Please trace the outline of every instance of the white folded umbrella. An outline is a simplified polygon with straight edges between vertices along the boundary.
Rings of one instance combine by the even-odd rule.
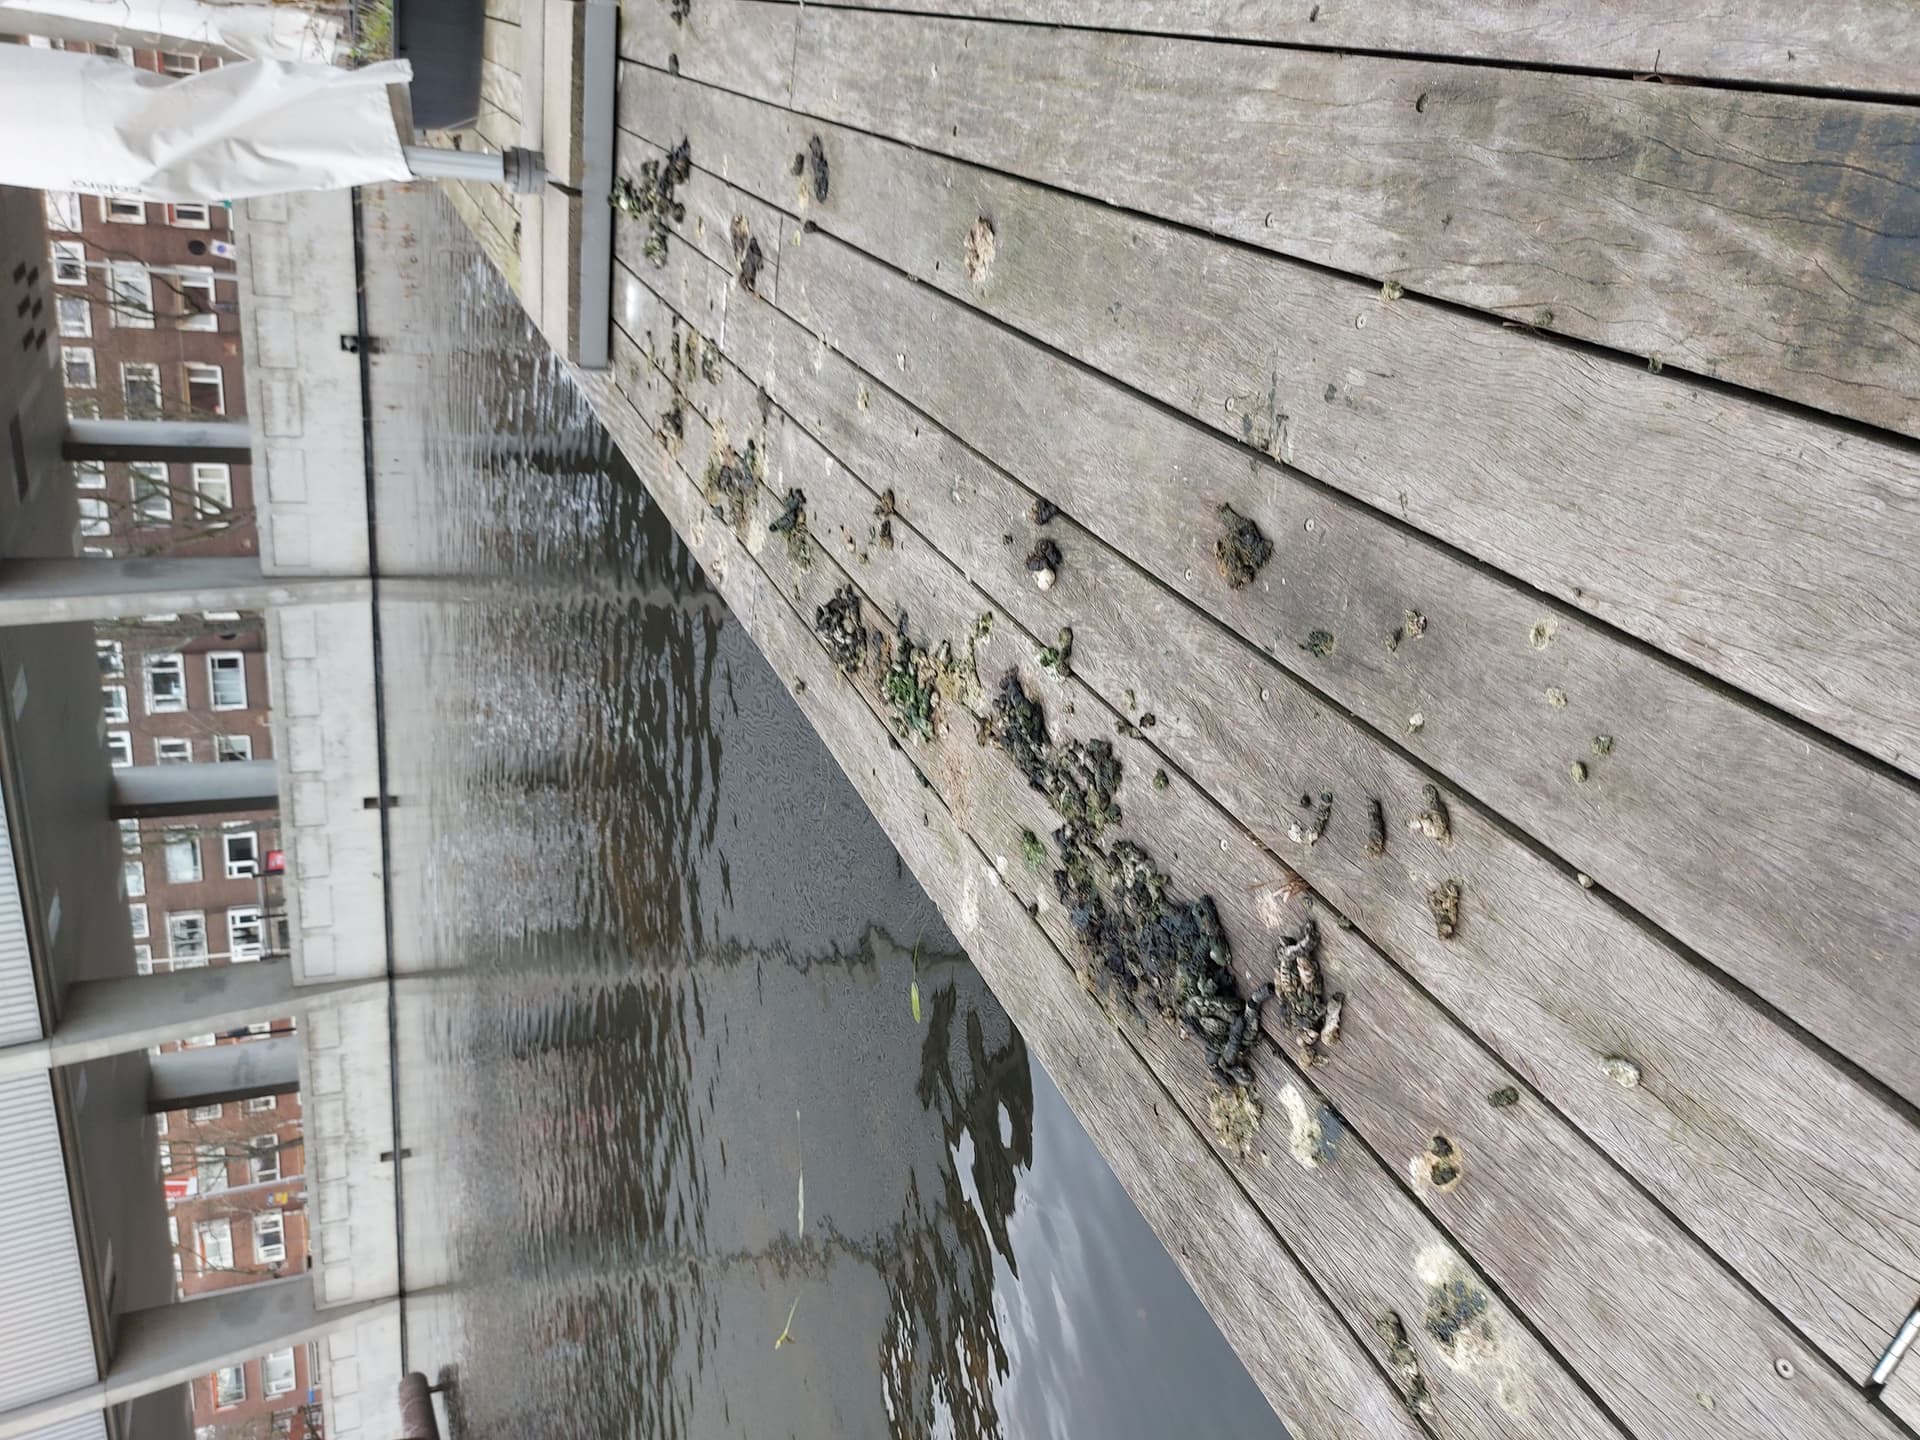
[[[293,191],[322,190],[413,178],[388,87],[411,82],[411,66],[403,60],[353,70],[264,59],[244,61],[179,78],[131,68],[107,57],[0,44],[0,183],[162,201],[237,199]]]
[[[0,0],[0,32],[42,35],[131,47],[211,53],[226,59],[257,58],[328,64],[338,60],[344,39],[341,21],[295,4],[230,3],[226,0]]]

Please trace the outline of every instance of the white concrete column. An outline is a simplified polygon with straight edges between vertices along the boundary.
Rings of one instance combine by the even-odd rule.
[[[147,1109],[153,1113],[226,1103],[259,1096],[293,1093],[299,1090],[299,1040],[288,1035],[233,1044],[181,1050],[152,1056]]]
[[[105,1409],[271,1351],[306,1342],[377,1317],[376,1312],[397,1312],[398,1301],[387,1299],[324,1311],[315,1308],[308,1275],[232,1288],[126,1315],[121,1319],[107,1376],[98,1382],[0,1413],[0,1440],[15,1440],[59,1421]]]
[[[65,460],[138,461],[142,460],[242,464],[251,463],[251,436],[249,424],[241,421],[207,420],[121,420],[71,418],[61,451]]]
[[[44,624],[136,618],[144,614],[265,609],[286,604],[370,600],[370,584],[366,578],[269,578],[252,557],[154,557],[9,558],[0,561],[0,625]]]
[[[282,1018],[303,1019],[312,1008],[349,1001],[356,992],[384,990],[383,978],[310,986],[295,986],[289,960],[188,969],[167,974],[80,982],[67,989],[52,1037],[0,1048],[0,1078],[144,1050],[194,1033],[229,1032],[247,1025]]]
[[[276,808],[279,802],[277,771],[272,759],[222,762],[129,766],[113,770],[109,806],[112,819],[140,819],[242,812]]]

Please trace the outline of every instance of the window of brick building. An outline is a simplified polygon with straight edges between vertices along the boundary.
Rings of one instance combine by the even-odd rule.
[[[230,468],[227,464],[195,463],[192,467],[192,485],[197,497],[197,507],[202,518],[215,518],[228,517],[233,505],[233,491]]]
[[[218,735],[214,737],[215,762],[243,761],[252,759],[252,737],[241,735]]]
[[[258,841],[257,832],[247,831],[230,831],[222,835],[225,874],[228,879],[251,878],[258,875]]]
[[[218,317],[215,305],[215,280],[210,268],[199,273],[181,276],[172,281],[177,290],[181,313],[184,317],[180,323],[181,329],[199,331],[213,331],[218,329]]]
[[[146,685],[148,711],[153,714],[178,713],[187,709],[187,699],[184,660],[179,653],[147,655],[143,663]]]
[[[239,652],[213,652],[208,655],[209,676],[212,708],[216,710],[246,709],[248,703],[244,656]]]
[[[45,195],[48,228],[55,231],[76,232],[81,231],[83,224],[81,197],[74,191],[48,191]]]
[[[60,346],[65,383],[69,388],[82,389],[94,389],[97,384],[97,367],[95,353],[91,347],[66,345]]]
[[[204,965],[208,955],[204,913],[199,911],[185,912],[169,912],[168,920],[169,954],[177,968],[189,968],[193,965]]]
[[[189,408],[195,412],[220,415],[225,413],[224,385],[223,372],[218,365],[190,362],[184,365]]]
[[[256,906],[229,907],[226,915],[230,958],[236,962],[260,960],[264,952],[262,911]]]
[[[50,242],[55,283],[66,285],[85,285],[88,277],[84,243],[79,241],[56,241]]]
[[[191,739],[183,737],[156,737],[155,742],[155,763],[160,764],[182,764],[191,763],[193,759]]]
[[[173,519],[172,494],[167,463],[159,461],[135,461],[129,463],[134,508],[142,526],[166,524]]]
[[[111,534],[111,511],[108,501],[102,496],[82,495],[77,498],[80,535],[87,537],[101,537]]]
[[[84,296],[61,295],[56,297],[56,309],[58,332],[63,338],[85,339],[91,337],[93,333],[91,302]]]
[[[244,1365],[235,1365],[221,1368],[215,1372],[213,1380],[214,1408],[226,1408],[240,1404],[246,1399],[246,1390]]]
[[[250,1143],[249,1171],[252,1182],[257,1183],[276,1181],[281,1178],[281,1163],[278,1136],[270,1134],[255,1138]]]
[[[126,362],[121,365],[123,396],[128,418],[154,418],[162,411],[163,403],[159,368],[157,364]]]
[[[146,265],[138,262],[111,261],[108,267],[109,317],[112,324],[122,328],[152,329],[155,325],[154,295],[151,275]]]
[[[272,1352],[262,1358],[262,1380],[264,1393],[271,1398],[291,1392],[295,1388],[296,1378],[294,1349],[288,1349]]]

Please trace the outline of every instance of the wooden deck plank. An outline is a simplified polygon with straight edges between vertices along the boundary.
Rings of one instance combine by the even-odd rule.
[[[1881,1402],[1913,1431],[1920,1434],[1920,1370],[1910,1358],[1898,1368],[1880,1396]]]
[[[1659,1407],[1694,1403],[1701,1375],[1721,1376],[1715,1407],[1755,1407],[1743,1420],[1724,1414],[1742,1433],[1781,1403],[1771,1362],[1800,1343],[1582,1141],[1564,1121],[1539,1106],[1505,1113],[1487,1107],[1484,1096],[1513,1080],[1413,988],[1371,958],[1357,938],[1334,933],[1326,954],[1370,1036],[1309,1077],[1283,1071],[1281,1083],[1319,1084],[1375,1146],[1416,1154],[1437,1125],[1475,1156],[1478,1212],[1424,1197],[1561,1348],[1606,1375],[1621,1374],[1622,1396],[1589,1372],[1588,1377],[1630,1424],[1653,1424]],[[896,546],[884,552],[869,541],[879,481],[859,485],[804,430],[774,427],[765,510],[771,513],[788,484],[804,489],[813,540],[851,572],[881,616],[909,606],[928,635],[965,634],[978,600],[965,578],[936,548],[912,546],[919,515],[947,516],[946,497],[902,499]],[[1221,860],[1213,851],[1221,821],[1181,777],[1157,792],[1126,791],[1133,832],[1176,844],[1187,894],[1205,886],[1225,893],[1221,914],[1236,935],[1271,933],[1300,917],[1242,884],[1248,873],[1287,874],[1239,833],[1220,837]],[[955,813],[992,854],[998,837],[1002,867],[1022,825],[1045,833],[1045,811],[1002,762],[969,758],[971,725],[928,748],[924,767],[954,799]],[[757,383],[732,373],[716,387],[693,382],[687,397],[737,436],[754,425]],[[1051,714],[1077,699],[1078,727],[1100,733],[1112,715],[1077,678],[1050,688],[1032,665],[1032,634],[1016,646],[1030,691],[1049,691]],[[1799,1423],[1814,1427],[1874,1425],[1858,1392],[1830,1377]],[[746,342],[750,369],[776,387],[794,368],[819,370],[800,353],[772,354],[735,309],[727,325],[731,346]],[[1647,1356],[1622,1361],[1607,1320],[1592,1310],[1598,1296],[1610,1315],[1621,1305],[1637,1313],[1645,1344],[1671,1371],[1658,1379],[1644,1373]],[[621,322],[657,340],[670,314],[624,271]],[[997,605],[1035,592],[1020,573],[1006,587],[990,585],[996,636],[1009,633],[1012,616]],[[763,550],[761,565],[824,599],[834,581],[796,576]],[[1145,741],[1135,741],[1127,773],[1142,774],[1162,759]],[[1056,943],[1072,946],[1072,934],[1042,907],[1041,919],[1054,926]],[[1090,613],[1105,597],[1075,595],[1072,616]],[[1710,1335],[1698,1333],[1702,1314],[1719,1317]],[[1039,884],[1007,868],[1008,884]],[[1584,1257],[1577,1275],[1563,1263],[1570,1254]],[[763,318],[771,313],[744,300],[741,307]],[[1406,1054],[1421,1057],[1409,1077]]]
[[[738,276],[740,267],[734,240],[736,219],[748,241],[758,241],[761,259],[753,289],[770,302],[778,302],[778,265],[783,251],[784,213],[743,190],[715,185],[692,185],[679,188],[675,199],[685,206],[683,218],[666,222],[672,235]],[[616,131],[616,172],[633,176],[646,162],[659,160],[667,150],[628,131]],[[646,223],[616,214],[616,252],[636,258],[635,263],[645,269]]]
[[[1407,1316],[1423,1315],[1429,1286],[1416,1262],[1460,1264],[1442,1231],[1416,1206],[1387,1170],[1353,1143],[1337,1159],[1310,1172],[1275,1154],[1272,1164],[1241,1163],[1235,1171],[1277,1233],[1284,1234],[1356,1334],[1368,1335],[1386,1308]],[[1487,1304],[1504,1353],[1488,1367],[1448,1367],[1436,1352],[1424,1358],[1436,1410],[1428,1424],[1444,1437],[1533,1437],[1541,1424],[1556,1433],[1619,1434],[1477,1274],[1462,1277]],[[1020,824],[1045,827],[1048,812],[1003,763],[993,770],[977,765],[970,718],[943,741],[908,751],[959,823],[996,863],[986,867],[996,888],[1013,882],[1006,854]],[[754,559],[801,615],[808,616],[850,577],[830,557],[839,545],[824,545],[811,569],[793,565],[779,542],[762,542],[775,497],[763,491],[759,516],[737,558],[759,547]],[[1197,1047],[1174,1042],[1160,1026],[1125,1025],[1129,1040],[1197,1125],[1205,1125],[1209,1084]],[[912,600],[934,634],[969,625],[984,607],[956,576],[940,578],[922,569]],[[793,427],[776,425],[755,433],[793,464],[779,482],[816,487],[825,453],[782,448]],[[732,374],[716,389],[735,392],[736,403],[724,428],[737,442],[754,422],[756,402],[750,385]],[[709,398],[715,388],[695,383],[689,397],[682,463],[698,465],[709,431],[691,397]],[[1268,1052],[1255,1062],[1267,1094],[1277,1094],[1284,1067]],[[1055,905],[1037,918],[1057,947],[1073,944]],[[871,706],[880,706],[870,666],[856,684]],[[1098,1014],[1097,1004],[1083,990],[1079,1002]],[[868,612],[868,624],[883,623],[877,608]],[[876,748],[888,742],[877,734],[866,743]],[[631,370],[625,360],[618,370],[624,383]],[[1025,984],[1025,967],[1009,983]]]
[[[808,315],[834,344],[866,355],[871,371],[945,416],[963,415],[968,435],[1069,508],[1061,522],[1071,585],[1087,587],[1077,632],[1081,671],[1114,695],[1131,688],[1160,719],[1156,738],[1260,834],[1278,843],[1295,814],[1285,797],[1331,785],[1349,807],[1329,840],[1291,859],[1316,885],[1835,1356],[1863,1376],[1908,1306],[1920,1262],[1920,1227],[1902,1218],[1920,1175],[1920,1139],[1903,1117],[1723,988],[1495,821],[1457,800],[1448,862],[1488,911],[1449,945],[1435,941],[1423,907],[1431,876],[1399,862],[1424,850],[1418,841],[1390,841],[1387,866],[1362,854],[1361,796],[1385,796],[1397,836],[1426,777],[1391,743],[1358,727],[1282,667],[1303,662],[1293,642],[1262,654],[1209,627],[1181,625],[1179,646],[1140,646],[1134,617],[1180,607],[1073,523],[1081,515],[1137,556],[1150,486],[1123,476],[1172,475],[1211,494],[1216,482],[1274,533],[1343,544],[1355,531],[1338,512],[1303,504],[1274,521],[1270,475],[1250,475],[1243,455],[1199,471],[1188,454],[1127,451],[1158,423],[1136,403],[1114,409],[1091,387],[1061,388],[1060,367],[871,266],[850,270],[844,246],[813,233],[783,257],[816,301]],[[1853,769],[1826,770],[1799,737],[1741,720],[1748,712],[1570,621],[1552,642],[1572,657],[1551,676],[1575,692],[1615,691],[1608,723],[1642,747],[1655,812],[1711,805],[1738,822],[1746,812],[1711,789],[1728,736],[1766,780],[1753,791],[1760,842],[1750,863],[1743,822],[1717,841],[1742,863],[1785,865],[1778,882],[1799,893],[1795,875],[1824,867],[1824,846],[1805,848],[1806,827],[1847,822],[1832,789],[1794,790],[1801,769],[1849,794]],[[1013,569],[1009,607],[1021,611],[1021,554],[1002,554],[1001,532],[1024,534],[1029,496],[931,427],[900,420],[888,439],[877,385],[858,406],[861,377],[794,323],[756,322],[757,307],[734,306],[726,342],[737,354],[753,332],[753,362],[777,399],[800,410],[842,457],[954,501],[937,509],[943,547],[985,585]],[[1433,556],[1392,559],[1405,537],[1391,536],[1386,553],[1295,573],[1299,582],[1340,594],[1397,576],[1382,633],[1409,602],[1426,608],[1428,633],[1396,654],[1425,667],[1427,645],[1457,646],[1446,686],[1404,691],[1391,674],[1375,695],[1329,683],[1336,706],[1395,719],[1440,692],[1474,703],[1515,654],[1538,661],[1523,636],[1536,613],[1480,573]],[[1464,775],[1498,791],[1516,736],[1548,713],[1535,683],[1527,706],[1502,719],[1474,710],[1457,729],[1492,746]],[[1216,594],[1206,530],[1190,543],[1146,550],[1145,561],[1191,600]],[[1665,851],[1629,806],[1610,822],[1622,847],[1590,874],[1634,876]],[[1606,1081],[1599,1061],[1628,1050],[1659,1078],[1628,1095]],[[1713,890],[1724,858],[1711,847],[1671,860],[1688,883]],[[1033,591],[1022,619],[1047,634],[1046,606]],[[1854,863],[1872,865],[1876,852],[1865,848],[1831,877],[1844,891]],[[1689,750],[1690,718],[1705,709],[1710,721]],[[1884,914],[1911,913],[1896,892],[1881,898]],[[1025,436],[1013,441],[983,416],[1004,417]],[[1241,631],[1270,637],[1274,624],[1239,619]],[[1749,943],[1741,910],[1720,919]],[[1098,456],[1101,447],[1123,451],[1116,474]],[[1441,724],[1437,711],[1409,747]],[[1286,633],[1307,632],[1311,608]],[[823,289],[838,270],[855,278]]]
[[[1253,440],[1282,460],[1911,773],[1920,774],[1920,713],[1906,698],[1920,686],[1920,591],[1889,593],[1883,578],[1920,548],[1920,457],[1910,446],[1838,431],[1810,417],[1687,379],[1555,344],[1411,297],[1384,305],[1377,289],[836,126],[819,128],[840,158],[834,194],[810,217],[847,240],[1231,435],[1257,424]],[[690,84],[644,85],[633,75],[626,113],[701,134],[746,188],[786,203],[795,185],[772,155],[812,132],[788,113]],[[995,227],[996,259],[984,283],[975,287],[962,266],[965,233],[984,215]],[[1739,544],[1724,535],[1727,475],[1741,477]]]
[[[689,476],[662,455],[649,488],[814,726],[953,929],[980,958],[982,973],[1009,996],[1008,1010],[1148,1222],[1169,1244],[1169,1250],[1269,1401],[1299,1440],[1334,1440],[1359,1435],[1411,1440],[1426,1433],[1409,1417],[1384,1375],[1238,1187],[1226,1178],[1200,1135],[1151,1080],[1121,1033],[1088,1002],[1073,973],[1006,889],[987,882],[987,862],[929,793],[905,753],[888,750],[878,721],[853,688],[842,684],[805,625],[723,528],[711,524]],[[635,409],[605,375],[577,377],[623,450],[642,465],[652,450],[653,413]]]
[[[1920,86],[1910,12],[1900,0],[1840,0],[1811,11],[1789,0],[1750,0],[1723,24],[1649,0],[1598,6],[1575,0],[1439,0],[1327,0],[1323,3],[1280,5],[1270,0],[836,0],[848,8],[904,10],[949,16],[1254,41],[1305,47],[1495,60],[1522,65],[1541,65],[1912,96]]]
[[[784,307],[810,327],[866,346],[864,364],[881,369],[911,344],[937,372],[908,377],[917,395],[968,411],[941,417],[999,462],[1052,488],[1062,504],[1197,603],[1529,831],[1735,977],[1912,1098],[1920,1098],[1920,1057],[1886,1017],[1920,1018],[1920,999],[1897,971],[1916,922],[1907,876],[1920,860],[1920,800],[1909,783],[1876,772],[1620,643],[1603,630],[1361,511],[1341,506],[1245,448],[1197,432],[826,242],[789,248],[786,269],[820,272],[807,286],[783,290]],[[776,202],[790,198],[778,165],[782,133],[710,127],[743,104],[687,85],[632,90],[624,123],[703,137],[695,162],[730,168],[742,186]],[[1279,577],[1233,592],[1213,574],[1211,511],[1222,500],[1254,518],[1281,544]],[[1383,643],[1407,605],[1446,619],[1428,644],[1388,651]],[[1322,660],[1304,658],[1297,641],[1330,620],[1343,644]],[[1741,614],[1767,610],[1773,589],[1763,571],[1742,586]],[[881,177],[865,180],[875,205],[916,213]],[[1879,589],[1908,562],[1890,556],[1860,583]],[[1619,742],[1603,765],[1585,751],[1596,733]],[[862,173],[834,134],[843,185]],[[1920,687],[1893,682],[1881,667],[1873,682],[1896,698]],[[1694,573],[1684,567],[1650,582],[1671,590]],[[663,94],[698,100],[698,108],[661,110]],[[1550,687],[1574,697],[1563,712],[1547,710]],[[1589,766],[1591,784],[1569,780],[1575,761]],[[1552,628],[1544,648],[1532,644],[1535,625]],[[1021,400],[980,403],[1003,388]],[[1242,400],[1265,416],[1259,390]],[[1912,609],[1910,593],[1882,609]]]
[[[1272,250],[1908,433],[1920,433],[1920,292],[1911,285],[1913,234],[1920,231],[1920,120],[1906,107],[1428,62],[1342,56],[1197,41],[802,6],[793,72],[795,109]],[[681,73],[699,79],[724,67],[719,46],[677,51]],[[708,0],[717,20],[766,8],[756,0]]]
[[[481,95],[484,104],[494,107],[512,118],[517,125],[523,115],[521,78],[515,70],[483,58],[481,74]]]
[[[693,4],[685,18],[675,21],[661,0],[621,0],[619,43],[622,58],[644,61],[670,73],[686,73],[683,67],[691,63],[704,81],[733,90],[784,102],[788,97],[799,9],[775,4]]]

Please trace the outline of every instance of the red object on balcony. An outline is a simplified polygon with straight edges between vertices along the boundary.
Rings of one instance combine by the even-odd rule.
[[[264,859],[264,872],[268,874],[282,874],[285,870],[285,855],[283,850],[274,849],[266,851]]]

